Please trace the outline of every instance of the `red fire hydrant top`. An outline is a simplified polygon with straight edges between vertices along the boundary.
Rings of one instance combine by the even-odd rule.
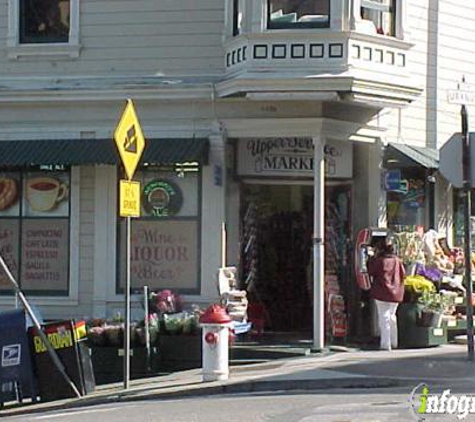
[[[232,321],[229,315],[227,314],[225,309],[221,306],[217,304],[212,304],[214,305],[209,306],[200,317],[199,322],[207,324],[227,324]]]

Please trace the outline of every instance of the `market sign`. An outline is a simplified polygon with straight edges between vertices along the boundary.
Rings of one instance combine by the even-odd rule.
[[[237,175],[242,176],[260,177],[264,176],[281,177],[312,177],[314,168],[314,148],[312,138],[247,138],[237,140]],[[324,147],[325,163],[325,173],[327,178],[353,178],[353,146],[351,142],[337,141],[327,141]]]
[[[131,181],[139,162],[145,146],[145,140],[142,131],[132,100],[129,99],[118,125],[114,134],[114,138],[128,178]]]
[[[120,217],[140,217],[140,192],[141,186],[140,182],[130,181],[124,180],[120,180]]]

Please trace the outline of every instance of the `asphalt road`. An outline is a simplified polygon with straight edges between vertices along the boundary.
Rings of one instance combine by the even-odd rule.
[[[279,392],[260,394],[244,394],[228,396],[212,396],[156,401],[124,402],[98,406],[12,417],[1,419],[7,421],[39,422],[43,421],[62,422],[162,422],[255,422],[259,421],[294,422],[398,422],[417,420],[410,410],[409,398],[411,389],[399,387],[395,389],[333,390],[326,392],[303,392],[299,393]],[[427,415],[425,421],[458,421],[456,415]],[[455,388],[457,392],[468,394],[475,393],[474,385],[466,385]],[[469,415],[466,420],[475,420],[475,415]]]

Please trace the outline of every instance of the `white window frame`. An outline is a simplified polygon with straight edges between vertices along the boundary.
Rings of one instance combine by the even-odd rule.
[[[20,43],[20,13],[19,0],[8,0],[8,28],[7,47],[8,57],[12,59],[17,59],[22,56],[64,56],[72,58],[79,57],[80,48],[79,39],[79,0],[70,0],[70,26],[69,39],[67,43]]]

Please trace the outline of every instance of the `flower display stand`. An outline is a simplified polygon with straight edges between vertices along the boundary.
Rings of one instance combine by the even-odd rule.
[[[399,305],[397,313],[398,321],[398,336],[399,346],[405,348],[414,348],[438,346],[447,343],[447,331],[445,326],[437,327],[426,327],[418,326],[418,308],[416,304],[408,303],[403,303]]]
[[[102,384],[123,381],[123,358],[124,352],[123,348],[102,346],[103,347],[91,347],[91,357],[96,384]],[[130,370],[132,379],[141,378],[159,373],[161,356],[157,347],[151,347],[150,368],[147,368],[147,356],[146,348],[142,347],[131,348]]]

